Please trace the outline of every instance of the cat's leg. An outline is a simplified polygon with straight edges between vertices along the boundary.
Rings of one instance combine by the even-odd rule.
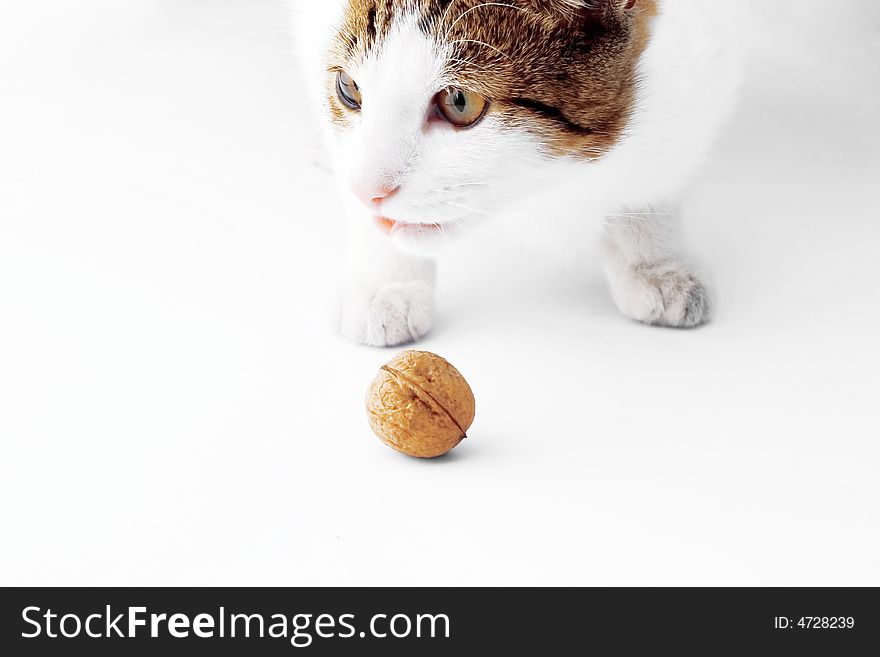
[[[361,211],[349,211],[349,239],[347,248],[342,302],[341,333],[354,342],[380,347],[400,345],[418,340],[430,330],[432,323],[435,274],[435,263],[430,259],[404,254],[393,246],[389,237],[381,233],[373,224],[373,218]]]
[[[710,289],[696,266],[681,254],[675,215],[650,211],[652,212],[615,214],[608,217],[603,241],[605,267],[614,301],[623,314],[635,320],[652,325],[683,328],[697,327],[710,320],[711,304]]]

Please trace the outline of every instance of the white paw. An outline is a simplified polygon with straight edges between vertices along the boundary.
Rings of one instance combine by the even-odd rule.
[[[349,291],[343,302],[341,332],[347,338],[355,342],[378,347],[395,346],[413,342],[427,334],[431,330],[433,309],[433,289],[429,283],[422,281],[388,284],[376,290],[368,291],[362,289]]]
[[[633,319],[647,324],[678,328],[690,328],[699,326],[709,321],[711,313],[711,296],[709,288],[699,275],[678,261],[667,261],[659,263],[629,267],[621,274],[611,277],[612,296],[622,313]]]

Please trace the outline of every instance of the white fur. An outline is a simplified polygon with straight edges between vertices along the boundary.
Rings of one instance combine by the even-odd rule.
[[[417,29],[411,16],[402,15],[380,49],[348,70],[364,92],[364,103],[353,130],[338,132],[325,120],[326,138],[351,228],[346,267],[347,288],[343,298],[342,333],[356,341],[383,346],[416,340],[430,329],[434,272],[432,253],[485,221],[525,242],[558,252],[589,246],[589,234],[604,227],[605,263],[614,299],[624,314],[636,320],[667,326],[695,326],[709,319],[709,290],[691,264],[680,254],[675,232],[675,204],[733,105],[739,80],[746,0],[661,0],[661,14],[653,20],[652,39],[641,60],[637,106],[622,140],[610,153],[590,161],[556,158],[544,152],[534,137],[499,125],[492,115],[465,132],[425,121],[431,97],[446,85],[442,72],[449,53],[445,45],[432,43]],[[299,1],[296,21],[298,41],[318,109],[326,113],[327,50],[342,14],[343,0]],[[373,211],[360,204],[348,191],[350,185],[400,186],[400,191],[382,206],[382,215],[408,224],[389,237],[374,228]],[[418,224],[441,224],[443,232],[421,230]]]

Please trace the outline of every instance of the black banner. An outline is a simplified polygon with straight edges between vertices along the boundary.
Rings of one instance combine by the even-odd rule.
[[[450,655],[457,651],[549,655],[588,654],[689,654],[797,654],[848,655],[867,654],[880,646],[880,600],[874,589],[267,589],[4,589],[0,609],[0,655],[163,655],[351,655],[378,652],[385,655]]]

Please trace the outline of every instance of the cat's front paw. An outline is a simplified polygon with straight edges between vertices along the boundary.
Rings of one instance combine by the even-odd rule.
[[[676,328],[693,328],[707,323],[711,315],[711,295],[709,287],[697,273],[678,261],[671,260],[665,262],[632,266],[617,276],[612,276],[611,283],[613,297],[621,312],[632,319],[648,324]]]
[[[341,332],[348,339],[358,343],[380,347],[395,346],[415,342],[431,330],[433,310],[433,289],[429,283],[422,281],[388,283],[375,290],[352,289],[344,297],[342,312]]]

